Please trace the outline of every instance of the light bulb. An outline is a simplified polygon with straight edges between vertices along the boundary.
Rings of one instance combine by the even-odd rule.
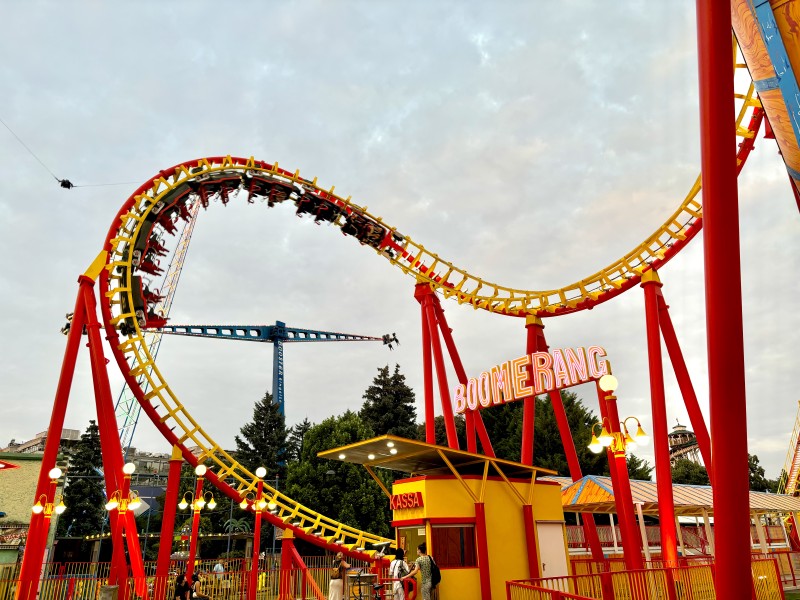
[[[129,503],[128,508],[132,510],[135,510],[141,507],[142,503],[138,496],[132,499]]]
[[[40,514],[43,512],[44,508],[41,502],[37,501],[37,502],[32,508],[32,512],[35,514]]]
[[[602,451],[603,447],[600,443],[595,435],[593,433],[592,439],[588,447],[593,453],[598,454]]]
[[[338,457],[340,460],[344,460],[346,457],[346,455],[342,453],[343,454],[339,454]]]
[[[67,508],[62,499],[58,505],[56,506],[54,510],[56,514],[60,515],[64,513],[65,512]]]
[[[608,392],[612,392],[616,390],[618,386],[618,381],[616,377],[610,374],[608,374],[603,376],[598,380],[598,384],[601,390]]]
[[[239,505],[242,510],[246,510],[248,506],[247,502],[244,498],[239,504]]]
[[[182,499],[180,503],[178,505],[179,509],[184,510],[188,507],[188,502],[184,499]]]
[[[267,472],[267,471],[263,466],[257,468],[255,473],[258,478],[262,478],[266,476]]]
[[[639,424],[637,432],[634,437],[637,444],[642,445],[646,445],[649,441],[649,437],[642,428],[640,424]]]
[[[195,469],[195,474],[199,477],[203,477],[206,473],[208,468],[204,465],[200,464]]]
[[[263,499],[262,499],[257,502],[257,507],[259,510],[263,510],[267,505],[267,502]]]
[[[112,499],[108,501],[105,505],[105,510],[110,511],[118,507],[119,503],[116,499],[112,498]]]
[[[391,448],[394,447],[394,442],[390,441],[388,442],[387,443],[387,447]]]
[[[368,457],[369,460],[373,460],[375,459],[375,455],[373,454],[369,454]]]
[[[125,475],[130,475],[134,473],[136,468],[134,463],[130,462],[124,465],[122,470]]]
[[[206,505],[206,501],[201,497],[202,498],[198,498],[195,504],[197,509],[200,510]]]
[[[273,502],[269,502],[271,503],[268,503],[267,507],[270,511],[274,511],[277,507],[277,504]]]
[[[49,476],[51,480],[57,479],[61,477],[62,473],[61,469],[57,467],[53,467],[48,473],[48,477]]]
[[[600,435],[597,439],[600,444],[604,447],[608,447],[613,443],[614,439],[613,435],[610,434],[607,429],[603,425]]]
[[[210,501],[207,503],[207,507],[209,510],[213,510],[216,506],[217,504],[214,498],[212,497]]]

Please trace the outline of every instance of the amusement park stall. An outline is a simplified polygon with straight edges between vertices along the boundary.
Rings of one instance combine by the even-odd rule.
[[[477,454],[387,435],[324,452],[319,456],[363,465],[383,488],[392,507],[397,546],[404,549],[409,564],[418,557],[417,548],[423,541],[442,571],[439,600],[474,599],[488,600],[505,598],[505,581],[531,577],[552,577],[569,575],[568,558],[560,485],[556,482],[539,480],[536,476],[554,474],[548,470]],[[390,492],[374,474],[378,468],[408,473],[409,477],[396,480]]]

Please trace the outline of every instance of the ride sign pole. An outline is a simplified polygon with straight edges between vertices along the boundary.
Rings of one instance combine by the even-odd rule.
[[[553,408],[569,470],[569,474],[573,481],[577,481],[582,478],[582,471],[561,396],[559,391],[555,390],[549,393],[550,400]],[[604,555],[594,519],[593,514],[587,513],[582,516],[584,534],[594,560],[600,561],[604,560]],[[533,352],[547,352],[548,348],[544,331],[544,326],[540,318],[531,318],[528,322],[529,334],[536,342],[536,346]],[[529,332],[534,329],[533,335]],[[531,444],[533,440],[531,436]]]
[[[247,600],[255,600],[257,591],[260,549],[261,519],[263,507],[263,478],[266,474],[266,469],[260,466],[256,471],[256,475],[258,479],[255,499],[252,505],[255,515],[255,520],[253,534],[253,549],[247,589]]]

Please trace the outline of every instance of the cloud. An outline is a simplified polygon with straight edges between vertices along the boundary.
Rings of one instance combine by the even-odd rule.
[[[244,3],[236,13],[206,2],[104,6],[93,3],[27,3],[4,6],[10,27],[0,42],[4,55],[16,57],[0,66],[3,117],[58,175],[82,184],[145,180],[161,169],[198,156],[230,154],[273,160],[332,186],[442,256],[491,281],[533,290],[562,286],[591,274],[646,238],[677,207],[699,171],[693,2],[607,4],[575,1],[552,6],[514,2],[342,2]],[[295,218],[289,207],[249,206],[241,199],[201,214],[174,305],[173,322],[272,323],[376,335],[394,330],[403,344],[392,353],[378,344],[307,344],[286,348],[287,417],[290,423],[356,409],[378,366],[399,361],[422,409],[419,306],[413,297],[413,281],[337,230]],[[45,430],[65,341],[58,331],[74,302],[76,278],[96,255],[117,209],[136,186],[61,189],[10,135],[0,135],[5,168],[0,184],[0,237],[6,258],[1,276],[4,333],[0,364],[4,410],[0,444]],[[798,362],[793,331],[797,331],[798,216],[774,142],[761,139],[740,180],[742,256],[750,440],[770,476],[778,474],[795,414]],[[256,400],[272,384],[269,346],[168,338],[159,353],[159,366],[184,403],[222,446],[229,447]],[[545,322],[552,347],[605,344],[620,382],[620,412],[649,418],[649,387],[642,293],[637,289],[593,310]],[[707,405],[702,240],[698,239],[660,272],[673,319],[701,404]],[[468,374],[473,374],[524,351],[524,323],[443,302]],[[66,425],[83,429],[95,411],[85,355],[80,362]],[[669,420],[688,423],[676,385],[665,360]],[[150,450],[169,451],[149,422],[140,421],[134,444]],[[580,390],[590,407],[597,407],[590,391]]]

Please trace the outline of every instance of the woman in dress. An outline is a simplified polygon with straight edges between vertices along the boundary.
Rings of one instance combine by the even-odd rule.
[[[408,565],[404,559],[404,549],[398,548],[395,552],[395,559],[390,563],[389,570],[389,577],[394,580],[392,585],[393,595],[393,600],[405,600],[406,597],[402,579],[408,574],[410,570]]]
[[[345,577],[347,569],[349,569],[350,565],[344,561],[343,552],[338,552],[334,560],[333,567],[334,572],[332,575],[329,590],[328,600],[343,600],[344,596]]]

